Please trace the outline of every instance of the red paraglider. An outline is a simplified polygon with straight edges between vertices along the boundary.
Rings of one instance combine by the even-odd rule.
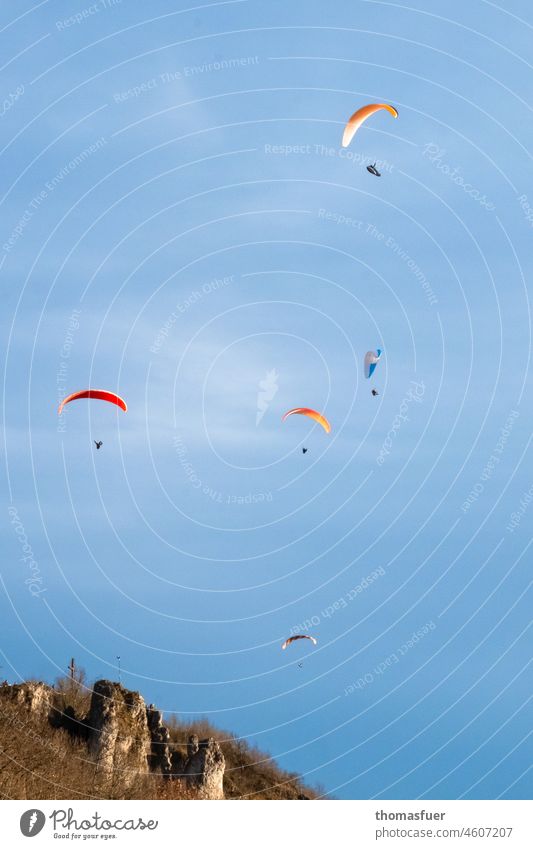
[[[114,404],[119,407],[125,412],[127,411],[127,404],[121,397],[114,393],[109,391],[96,389],[88,389],[73,393],[64,399],[59,406],[58,413],[61,416],[64,406],[72,401],[80,399],[93,399],[102,400]]]

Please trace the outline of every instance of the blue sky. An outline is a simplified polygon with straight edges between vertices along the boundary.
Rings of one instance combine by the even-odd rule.
[[[255,743],[338,798],[527,798],[530,794],[530,641],[531,337],[529,291],[532,231],[530,52],[533,22],[528,3],[448,3],[336,2],[324,22],[324,4],[246,1],[200,4],[117,2],[45,2],[0,10],[3,65],[1,243],[4,447],[0,641],[2,674],[12,682],[31,676],[52,681],[73,655],[92,677],[116,677],[119,654],[124,683],[167,712],[203,717]],[[97,402],[72,404],[58,424],[56,405],[65,394],[91,385],[116,390],[128,400],[128,414]],[[347,152],[339,147],[344,122],[357,107],[376,100],[395,104],[400,118],[379,113],[359,131]],[[282,413],[298,405],[320,409],[332,423],[332,434],[297,415],[281,425]],[[281,653],[280,642],[307,621],[319,645],[298,643]],[[371,382],[363,378],[363,354],[378,347],[385,351]],[[276,390],[257,424],[260,386],[270,372]],[[380,180],[363,166],[381,162]]]

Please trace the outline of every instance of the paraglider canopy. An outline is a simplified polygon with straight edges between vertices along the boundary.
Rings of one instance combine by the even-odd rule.
[[[381,176],[380,172],[378,171],[376,167],[376,163],[372,164],[374,165],[368,165],[367,167],[367,171],[376,176],[379,177]]]
[[[387,110],[393,117],[397,118],[398,114],[397,110],[389,104],[378,103],[376,104],[370,104],[359,109],[351,116],[345,127],[342,140],[342,147],[348,147],[358,129],[366,119],[375,113],[381,110]]]
[[[284,422],[290,415],[297,414],[304,415],[311,418],[321,425],[324,428],[325,432],[329,434],[331,430],[331,426],[328,420],[321,414],[310,408],[294,408],[285,413],[282,418]]]
[[[309,635],[295,635],[290,637],[282,644],[281,648],[284,650],[293,642],[298,640],[307,639],[311,641],[315,645],[317,645],[317,639]]]
[[[364,361],[364,368],[365,378],[369,379],[372,375],[381,356],[382,351],[378,348],[376,352],[372,351],[368,351],[365,356]]]
[[[102,400],[116,405],[126,412],[127,410],[127,405],[125,401],[115,393],[106,390],[92,389],[87,389],[71,394],[60,403],[58,410],[58,416],[62,413],[64,406],[72,401],[80,399],[93,399]]]

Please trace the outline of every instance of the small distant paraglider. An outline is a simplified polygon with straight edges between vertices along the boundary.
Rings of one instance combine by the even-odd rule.
[[[310,408],[294,408],[285,413],[282,418],[283,423],[290,415],[297,414],[304,415],[312,419],[321,425],[328,435],[331,431],[331,426],[328,420],[321,414]]]
[[[307,453],[308,449],[304,447],[302,447],[302,452],[303,454]]]
[[[376,389],[372,389],[371,392],[372,396],[375,397],[379,394]]]
[[[98,441],[94,440],[96,447],[97,451],[98,450],[102,447],[103,443],[102,441]]]
[[[295,635],[287,638],[281,647],[283,651],[292,643],[298,640],[306,639],[311,641],[316,647],[317,643],[317,639],[312,636],[308,635]]]
[[[380,358],[382,353],[381,349],[377,349],[377,351],[369,351],[365,354],[364,363],[364,370],[365,378],[369,379],[374,372],[377,364]]]
[[[376,162],[372,165],[368,165],[366,170],[375,176],[380,177],[381,175],[379,171],[377,170],[376,166]]]
[[[379,103],[377,104],[370,104],[359,109],[352,115],[346,125],[343,133],[342,144],[343,147],[348,147],[354,136],[357,131],[366,119],[380,110],[387,110],[394,118],[398,118],[398,112],[394,107],[388,104]]]
[[[127,411],[127,405],[125,401],[116,394],[107,390],[87,389],[71,394],[64,399],[59,406],[58,414],[61,415],[64,407],[72,401],[80,399],[93,399],[102,400],[114,404],[119,407],[125,412]]]

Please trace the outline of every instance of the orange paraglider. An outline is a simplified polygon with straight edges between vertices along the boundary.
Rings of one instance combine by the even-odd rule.
[[[285,413],[282,418],[283,422],[290,416],[294,414],[300,414],[309,417],[318,423],[324,428],[325,432],[329,434],[331,430],[331,426],[328,420],[321,414],[310,408],[294,408]]]
[[[398,111],[392,106],[387,104],[379,103],[377,104],[370,104],[359,109],[352,115],[346,125],[343,133],[342,144],[343,147],[348,147],[358,129],[366,119],[375,113],[381,110],[387,110],[393,117],[398,118]]]

